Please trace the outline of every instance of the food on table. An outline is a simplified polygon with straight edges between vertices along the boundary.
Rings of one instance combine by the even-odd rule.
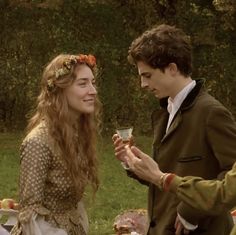
[[[136,232],[136,234],[138,234],[142,235],[146,234],[147,222],[147,211],[144,209],[138,209],[134,210],[128,210],[117,216],[115,219],[113,226],[116,233],[116,235],[120,235],[131,234],[131,232]]]
[[[18,210],[19,208],[19,203],[18,203],[13,199],[9,198],[5,198],[1,200],[0,201],[0,209],[4,209],[8,210],[9,209]]]

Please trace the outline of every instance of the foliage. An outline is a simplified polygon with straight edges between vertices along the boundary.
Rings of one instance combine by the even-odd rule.
[[[30,0],[2,0],[0,4],[0,10],[5,13],[0,15],[0,51],[1,55],[0,62],[0,82],[1,86],[0,101],[0,131],[6,131],[10,129],[17,129],[25,127],[26,115],[33,106],[39,89],[39,83],[42,70],[46,63],[56,55],[63,52],[68,53],[91,53],[97,56],[101,72],[101,77],[98,82],[100,95],[104,108],[104,130],[108,135],[112,132],[117,124],[130,123],[142,133],[150,133],[150,114],[157,104],[156,99],[150,99],[149,95],[140,91],[137,73],[127,62],[127,50],[132,40],[145,30],[156,24],[167,23],[180,27],[191,36],[193,46],[194,64],[193,78],[205,76],[210,92],[236,114],[236,81],[234,72],[236,68],[235,58],[236,54],[235,11],[235,0],[188,0],[184,1],[170,0],[92,0]]]

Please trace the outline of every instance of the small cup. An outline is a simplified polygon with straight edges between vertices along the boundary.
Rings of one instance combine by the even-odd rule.
[[[128,144],[130,140],[130,139],[132,136],[133,127],[120,127],[122,128],[117,128],[116,130],[117,134],[121,137],[124,144]]]

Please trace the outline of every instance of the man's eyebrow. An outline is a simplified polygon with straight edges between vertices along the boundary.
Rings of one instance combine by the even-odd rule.
[[[150,75],[150,72],[143,72],[138,75],[142,76],[145,76]]]

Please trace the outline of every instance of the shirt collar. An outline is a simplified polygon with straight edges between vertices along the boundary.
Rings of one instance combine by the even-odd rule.
[[[169,113],[175,113],[179,108],[186,97],[195,86],[196,85],[196,81],[194,80],[188,84],[176,95],[174,99],[168,98],[168,104],[167,109]]]

